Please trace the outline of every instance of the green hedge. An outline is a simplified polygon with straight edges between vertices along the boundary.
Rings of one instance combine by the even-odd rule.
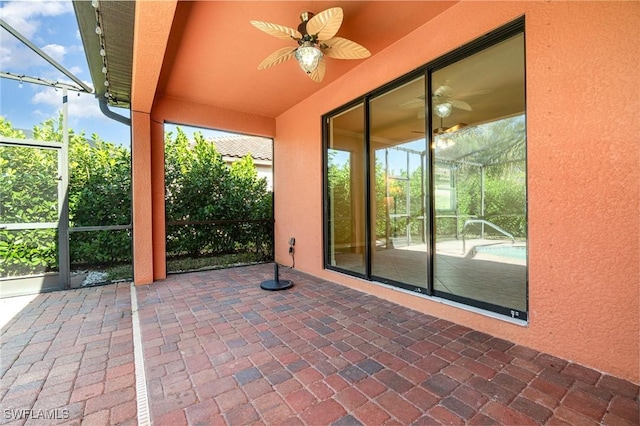
[[[179,128],[175,140],[170,133],[165,139],[166,191],[167,222],[227,220],[268,220],[263,223],[258,222],[221,226],[207,225],[167,226],[167,245],[168,257],[185,256],[206,256],[252,250],[268,260],[272,255],[272,194],[267,190],[266,181],[258,178],[250,155],[228,167],[212,143],[205,141],[201,134],[196,134],[196,144],[191,144]],[[69,128],[69,211],[71,227],[125,225],[131,224],[131,154],[128,148],[101,140],[98,135],[92,134],[90,140]],[[26,148],[0,147],[0,223],[55,222],[57,218],[57,156],[54,151]],[[0,231],[0,276],[29,274],[57,269],[57,235],[54,230]],[[131,231],[73,232],[70,237],[70,256],[73,267],[114,265],[131,262]],[[50,119],[35,127],[33,139],[62,142],[62,117],[57,120]],[[24,133],[13,128],[11,123],[0,117],[0,135],[24,140]]]
[[[266,260],[273,256],[272,243],[272,194],[267,189],[267,180],[258,177],[252,158],[248,155],[228,167],[214,145],[197,132],[194,136],[195,141],[191,143],[179,127],[174,139],[170,132],[165,137],[165,194],[167,231],[167,254],[168,258],[181,256],[198,257],[249,251],[259,253]]]

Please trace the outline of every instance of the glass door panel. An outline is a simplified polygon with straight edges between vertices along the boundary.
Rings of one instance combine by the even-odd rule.
[[[427,144],[424,133],[425,125],[425,78],[421,77],[370,100],[370,130],[371,210],[372,233],[371,250],[371,276],[422,292],[428,285],[428,265],[427,234],[428,224],[426,188],[427,176],[426,162]]]
[[[364,106],[361,104],[330,119],[329,126],[330,137],[327,152],[328,242],[328,263],[332,266],[362,275],[366,274],[365,251],[365,196],[364,123]]]
[[[524,79],[524,36],[519,34],[436,71],[431,74],[435,213],[434,291],[437,295],[486,308],[526,320],[527,302],[527,264],[525,90]]]

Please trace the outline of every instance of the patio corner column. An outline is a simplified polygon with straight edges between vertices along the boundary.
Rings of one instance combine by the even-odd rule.
[[[163,126],[161,122],[154,122],[151,115],[164,63],[170,36],[178,4],[177,0],[160,1],[136,1],[133,49],[131,103],[132,116],[133,156],[133,209],[134,281],[136,285],[152,283],[156,279],[162,279],[166,277],[164,214],[164,146]]]
[[[132,124],[132,187],[133,231],[133,252],[134,284],[139,285],[149,284],[153,282],[153,243],[152,220],[153,214],[152,207],[152,178],[151,121],[150,114],[131,110]]]
[[[165,172],[164,168],[165,164],[164,153],[164,127],[162,123],[155,120],[151,120],[151,170],[152,186],[152,222],[153,266],[153,280],[160,280],[165,279],[167,275],[166,268],[166,254],[165,199]]]

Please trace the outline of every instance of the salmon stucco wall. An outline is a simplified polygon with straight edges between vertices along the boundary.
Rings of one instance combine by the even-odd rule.
[[[153,276],[152,221],[149,214],[152,210],[152,193],[150,189],[152,184],[151,165],[151,122],[149,114],[133,111],[131,112],[132,127],[132,205],[134,273],[134,283],[139,284],[149,284],[153,282]]]
[[[202,127],[211,129],[227,131],[257,136],[270,137],[275,136],[275,119],[237,111],[230,110],[209,105],[204,105],[173,98],[161,96],[157,98],[154,104],[152,114],[153,119],[159,122],[168,122],[178,124]]]
[[[152,229],[153,261],[153,276],[154,280],[164,279],[167,275],[166,258],[166,233],[165,210],[165,175],[164,152],[164,127],[162,123],[152,119],[151,124],[151,171],[152,181],[151,183],[153,216]]]
[[[638,147],[640,101],[638,23],[640,19],[640,2],[465,2],[459,3],[277,118],[274,159],[275,177],[276,261],[289,264],[287,240],[296,236],[296,267],[304,271],[491,334],[640,384],[639,360],[639,180],[640,153]],[[523,15],[525,19],[526,58],[529,252],[529,323],[523,326],[509,322],[323,269],[322,206],[322,158],[321,115]]]

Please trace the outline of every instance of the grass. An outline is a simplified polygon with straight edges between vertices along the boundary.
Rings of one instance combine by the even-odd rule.
[[[253,252],[243,252],[239,253],[194,257],[180,256],[167,259],[167,272],[172,273],[199,271],[213,269],[220,269],[232,267],[249,265],[273,261],[273,257],[265,257],[265,255]],[[76,264],[71,265],[72,269],[72,282],[74,274],[87,274],[91,272],[98,272],[106,274],[103,282],[94,282],[89,285],[100,285],[113,282],[126,281],[133,281],[133,267],[132,263],[124,263],[126,264],[106,265],[98,265]]]
[[[267,259],[262,255],[255,253],[246,252],[242,253],[238,253],[199,257],[177,257],[167,259],[167,272],[174,273],[196,271],[211,269],[219,269],[268,262],[273,259]],[[123,264],[125,265],[105,266],[93,269],[107,273],[107,281],[113,281],[130,280],[133,276],[133,269],[131,264]],[[86,268],[90,270],[93,268]]]
[[[106,267],[105,266],[104,271],[108,276],[108,280],[113,281],[128,280],[133,279],[133,268],[132,264],[126,264],[122,265],[118,265]]]
[[[167,260],[167,271],[170,273],[195,271],[211,269],[219,269],[267,262],[272,259],[266,259],[257,253],[237,253],[194,258],[190,257],[178,257]]]

